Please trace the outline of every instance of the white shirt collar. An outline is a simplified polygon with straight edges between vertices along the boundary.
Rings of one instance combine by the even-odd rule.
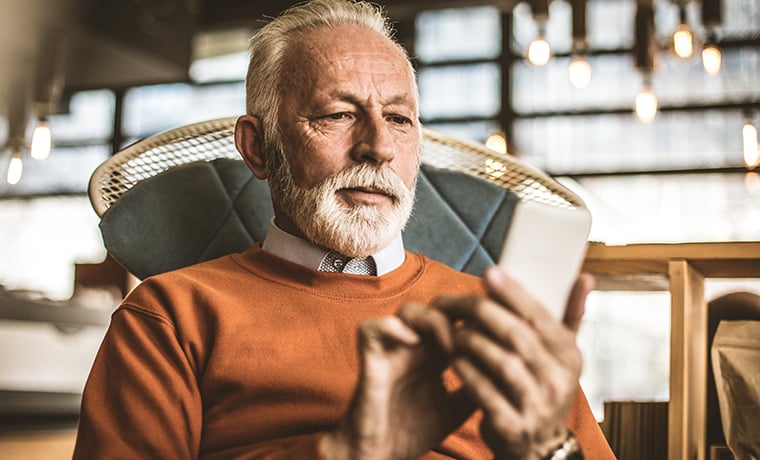
[[[278,227],[272,217],[269,230],[262,245],[263,249],[283,259],[317,270],[322,260],[328,251],[301,238],[288,233]],[[404,263],[405,256],[401,233],[386,247],[372,255],[375,260],[377,275],[381,276],[394,270]]]

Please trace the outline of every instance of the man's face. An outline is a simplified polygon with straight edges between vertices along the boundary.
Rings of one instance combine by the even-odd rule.
[[[321,28],[298,37],[286,55],[279,116],[282,153],[270,155],[269,173],[278,224],[287,231],[305,236],[316,243],[351,256],[369,255],[388,244],[403,228],[411,211],[414,187],[419,161],[420,134],[414,78],[402,53],[386,38],[363,27],[346,25],[335,28]]]

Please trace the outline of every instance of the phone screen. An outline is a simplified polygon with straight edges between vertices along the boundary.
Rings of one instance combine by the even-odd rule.
[[[570,291],[577,277],[585,255],[587,242],[591,226],[591,216],[586,208],[562,208],[524,200],[516,206],[506,237],[498,264],[522,284],[524,288],[558,319],[563,319],[566,304]]]

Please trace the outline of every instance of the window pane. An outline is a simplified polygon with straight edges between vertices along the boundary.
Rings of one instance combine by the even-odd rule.
[[[243,82],[201,86],[182,84],[156,85],[140,87],[131,90],[125,95],[124,110],[124,137],[142,137],[185,124],[217,118],[242,114],[245,110],[245,88]]]
[[[69,102],[69,112],[62,114],[54,114],[49,117],[49,124],[53,143],[63,142],[68,143],[81,142],[85,143],[95,141],[108,142],[113,133],[113,125],[115,106],[115,95],[109,90],[97,90],[95,91],[84,91],[73,94]]]
[[[681,105],[691,103],[713,103],[754,99],[760,96],[760,81],[757,77],[760,73],[760,48],[735,48],[723,50],[723,65],[720,73],[714,77],[707,75],[699,60],[682,60],[672,55],[661,55],[661,65],[653,75],[653,91],[658,95],[661,105]]]
[[[587,3],[587,41],[590,48],[595,49],[627,49],[632,47],[634,42],[634,24],[636,8],[636,2],[622,1],[591,1]]]
[[[760,31],[760,0],[722,0],[722,20],[720,26],[720,35],[727,37],[753,37]],[[670,0],[655,0],[655,22],[658,38],[668,38],[676,28],[680,20],[677,3]],[[703,35],[705,31],[701,21],[701,7],[699,2],[688,2],[687,7],[687,23],[698,34]]]
[[[755,172],[726,174],[714,173],[679,175],[634,175],[630,176],[582,178],[576,183],[582,188],[575,188],[585,201],[594,216],[591,240],[610,243],[708,241],[760,241],[760,175]]]
[[[667,401],[669,396],[670,299],[668,292],[633,292],[593,291],[588,295],[583,320],[578,337],[578,345],[584,355],[584,364],[580,381],[591,408],[598,421],[603,418],[603,403],[608,400],[643,400]]]
[[[87,197],[56,197],[28,199],[0,199],[0,241],[4,242],[0,261],[0,283],[7,289],[21,289],[38,291],[46,297],[57,300],[64,300],[71,297],[74,287],[74,263],[96,263],[103,260],[105,252],[97,225],[99,218],[92,208]]]
[[[615,1],[596,1],[587,3],[587,43],[593,49],[606,49],[629,48],[633,43],[633,24],[635,12],[635,2]],[[572,43],[572,11],[568,2],[551,2],[549,10],[549,17],[546,26],[546,37],[552,48],[553,52],[570,52]],[[518,54],[524,54],[530,42],[536,37],[538,30],[530,8],[526,2],[520,2],[513,10],[513,51]]]
[[[420,109],[422,118],[454,117],[467,116],[492,116],[499,112],[500,100],[500,74],[497,64],[478,64],[472,65],[438,67],[422,69],[419,73]]]
[[[60,193],[65,194],[86,194],[90,176],[97,166],[110,156],[110,145],[95,145],[89,146],[54,148],[47,159],[42,161],[31,159],[28,154],[23,157],[23,174],[18,184],[10,185],[5,182],[8,165],[8,161],[3,161],[0,165],[0,196],[17,196]]]
[[[755,36],[760,32],[760,0],[723,0],[723,20],[721,26],[722,33],[727,36],[738,36],[742,37]]]
[[[635,96],[642,88],[642,76],[633,66],[632,58],[627,55],[604,55],[590,57],[589,62],[592,68],[591,83],[584,89],[574,88],[569,82],[567,69],[571,58],[554,58],[546,67],[537,67],[524,62],[516,63],[513,67],[514,82],[513,105],[518,113],[592,109],[615,109],[632,107]],[[671,55],[660,55],[660,65],[653,75],[653,90],[657,95],[661,106],[719,103],[751,99],[760,97],[760,80],[754,76],[760,75],[760,48],[735,48],[723,50],[723,68],[715,78],[707,75],[698,60],[683,61]]]
[[[578,89],[572,86],[568,77],[568,68],[571,58],[554,58],[545,67],[536,67],[524,61],[519,62],[512,66],[514,87],[512,92],[513,106],[517,113],[543,112],[592,108],[605,109],[616,109],[622,107],[632,107],[634,98],[641,86],[641,78],[633,69],[631,59],[627,56],[618,56],[607,55],[590,57],[589,62],[592,68],[592,76],[589,85],[583,89]]]
[[[701,112],[662,112],[652,124],[641,123],[632,114],[577,117],[553,117],[533,119],[521,119],[515,125],[515,144],[522,157],[536,166],[556,174],[568,173],[650,170],[668,168],[699,168],[739,166],[743,165],[741,130],[744,115],[739,111],[723,111],[714,110]]]
[[[483,121],[481,122],[449,123],[442,123],[427,125],[429,128],[460,138],[483,143],[491,135],[497,132],[499,128],[497,121]]]
[[[423,62],[430,62],[455,59],[494,58],[501,52],[500,13],[496,8],[490,7],[473,8],[449,9],[424,12],[418,15],[416,22],[416,34],[415,51],[419,59]]]

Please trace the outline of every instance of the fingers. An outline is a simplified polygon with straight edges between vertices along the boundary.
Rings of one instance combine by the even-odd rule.
[[[362,349],[369,351],[381,351],[389,346],[398,345],[413,346],[419,344],[420,338],[418,334],[403,321],[399,318],[394,316],[388,316],[366,321],[359,325],[359,341]]]
[[[412,329],[424,337],[433,338],[441,348],[447,353],[453,352],[453,340],[451,328],[451,324],[448,318],[442,311],[432,308],[428,308],[416,303],[408,303],[401,306],[397,314],[399,318],[407,324]]]
[[[507,360],[506,353],[513,353],[520,358],[529,371],[536,377],[540,379],[553,372],[556,365],[555,359],[550,353],[551,347],[545,346],[546,339],[542,338],[536,331],[521,318],[494,302],[487,299],[482,299],[471,305],[474,312],[473,320],[466,322],[457,331],[455,336],[457,349],[473,356],[477,356],[490,371],[496,375],[504,375],[505,371],[502,360]]]
[[[455,351],[453,366],[461,381],[464,389],[478,406],[483,409],[485,426],[492,434],[491,447],[516,456],[555,444],[559,433],[564,429],[565,418],[575,393],[582,365],[582,357],[576,343],[576,335],[583,315],[585,299],[593,285],[593,278],[587,275],[579,276],[568,298],[565,315],[561,321],[554,317],[516,281],[497,266],[486,271],[484,280],[487,296],[440,297],[431,306],[446,316],[451,325]],[[511,446],[523,446],[512,452]]]
[[[414,350],[426,357],[430,364],[441,366],[448,362],[450,357],[453,352],[454,344],[450,322],[443,312],[414,303],[409,303],[402,306],[396,314],[365,321],[359,325],[358,335],[360,348],[364,359],[374,356],[386,356],[390,353],[405,347],[410,352]]]
[[[470,376],[462,376],[468,387],[481,385],[486,381],[485,389],[489,391],[478,398],[487,398],[492,402],[496,399],[506,398],[512,406],[519,410],[527,405],[528,400],[532,399],[531,390],[536,388],[535,381],[543,378],[536,376],[544,374],[543,370],[516,353],[502,347],[486,336],[468,327],[463,327],[457,334],[458,359],[455,363],[455,370],[465,365],[465,370]],[[485,404],[490,403],[484,399]]]
[[[453,367],[464,383],[464,388],[470,396],[484,411],[488,415],[501,414],[505,417],[514,419],[518,418],[518,412],[513,405],[507,403],[502,394],[500,389],[495,385],[493,381],[484,374],[479,369],[466,359],[458,358],[453,363]]]
[[[543,457],[549,449],[556,447],[565,437],[566,430],[565,421],[569,406],[567,392],[563,391],[547,399],[542,399],[542,391],[537,387],[525,387],[526,394],[522,399],[524,404],[518,406],[509,398],[504,397],[504,388],[497,385],[479,368],[466,359],[457,358],[452,365],[464,383],[464,388],[475,404],[482,408],[484,416],[481,425],[481,434],[494,452],[496,458],[530,458]]]

